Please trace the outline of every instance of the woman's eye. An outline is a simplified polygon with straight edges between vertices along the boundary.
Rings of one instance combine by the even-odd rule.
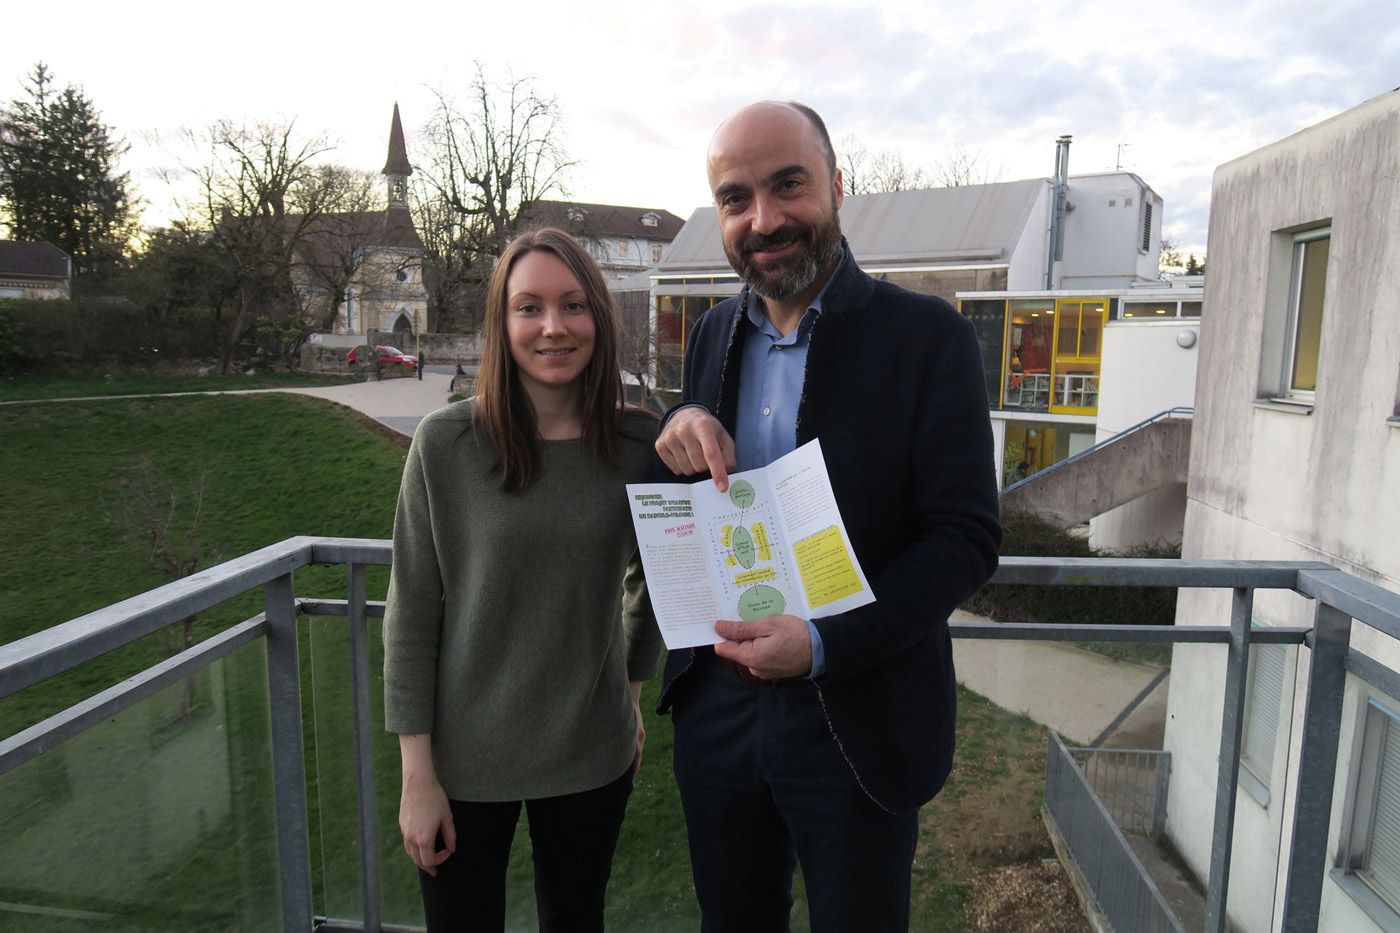
[[[575,313],[579,313],[587,311],[588,307],[586,303],[582,302],[569,302],[565,307],[568,312]]]
[[[531,304],[518,305],[515,312],[522,314],[532,314],[538,312],[538,306]]]

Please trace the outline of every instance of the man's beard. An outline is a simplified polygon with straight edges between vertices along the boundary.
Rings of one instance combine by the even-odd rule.
[[[735,251],[728,243],[724,244],[726,256],[743,281],[762,298],[782,301],[802,293],[813,285],[824,270],[841,256],[841,232],[838,218],[834,210],[829,221],[818,225],[787,224],[770,234],[752,234]],[[779,248],[795,241],[799,247],[793,255],[766,263],[759,263],[752,258],[753,253]]]

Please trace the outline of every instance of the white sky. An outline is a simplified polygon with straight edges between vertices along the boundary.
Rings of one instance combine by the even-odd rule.
[[[714,125],[744,102],[768,97],[801,99],[823,114],[835,139],[852,132],[872,148],[898,149],[914,166],[936,162],[952,143],[983,154],[997,181],[1051,175],[1055,136],[1072,133],[1071,173],[1111,170],[1123,142],[1123,167],[1139,173],[1166,201],[1165,229],[1187,252],[1205,249],[1211,174],[1216,166],[1400,85],[1400,4],[1387,0],[1220,0],[1152,3],[895,0],[865,6],[825,0],[669,2],[413,2],[310,4],[290,0],[216,4],[76,0],[57,12],[37,4],[18,4],[4,14],[8,36],[0,46],[0,100],[12,99],[35,61],[47,62],[59,84],[79,83],[131,148],[125,164],[146,204],[145,223],[160,223],[173,215],[172,191],[159,172],[179,163],[168,139],[181,127],[202,127],[221,117],[250,121],[294,118],[304,132],[327,132],[338,144],[333,161],[376,171],[383,165],[391,107],[398,100],[410,141],[431,112],[431,87],[465,91],[479,59],[493,76],[532,76],[540,93],[560,99],[569,154],[582,162],[568,180],[577,200],[666,208],[684,217],[708,201],[703,154]]]

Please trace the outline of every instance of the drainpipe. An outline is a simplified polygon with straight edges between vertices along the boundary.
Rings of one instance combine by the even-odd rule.
[[[1046,265],[1044,289],[1048,290],[1052,289],[1055,264],[1063,259],[1064,229],[1068,206],[1068,170],[1069,152],[1072,136],[1067,134],[1059,137],[1056,144],[1055,173],[1052,179],[1052,196],[1053,200],[1049,247]]]

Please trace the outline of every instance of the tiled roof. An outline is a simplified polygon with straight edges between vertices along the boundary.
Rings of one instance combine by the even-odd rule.
[[[64,251],[47,242],[25,242],[0,240],[0,275],[41,277],[65,280],[69,278],[69,257]]]
[[[395,103],[393,112],[386,164],[381,174],[390,175],[394,174],[407,176],[413,172],[406,154],[405,139],[397,103]]]
[[[675,237],[685,223],[683,219],[663,209],[559,201],[539,200],[524,206],[521,211],[522,227],[554,226],[576,235],[596,237],[638,237],[669,242]],[[647,216],[655,219],[655,226],[650,226],[643,221]]]

